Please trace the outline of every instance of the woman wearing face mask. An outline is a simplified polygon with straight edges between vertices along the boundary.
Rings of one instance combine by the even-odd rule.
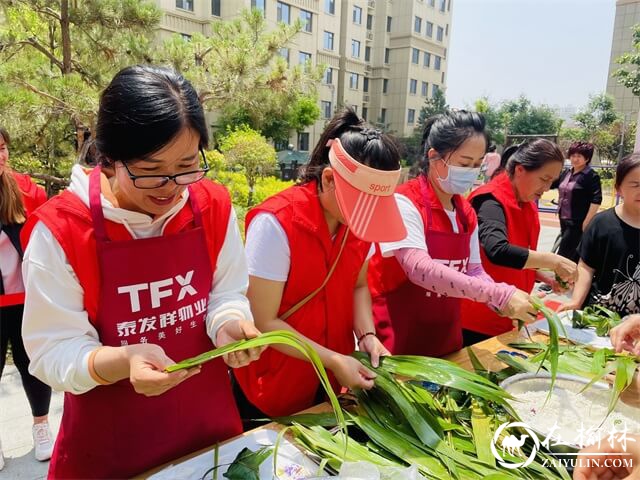
[[[507,148],[503,154],[502,162],[507,168],[499,173],[487,184],[477,189],[468,198],[478,215],[482,262],[484,269],[494,280],[507,282],[524,291],[530,292],[536,280],[549,284],[557,291],[562,290],[554,278],[554,273],[567,283],[572,283],[576,277],[576,263],[553,253],[536,251],[540,227],[536,202],[560,175],[564,158],[562,153],[556,145],[548,140],[539,139],[528,143]],[[486,338],[504,333],[512,329],[512,324],[484,305],[470,302],[463,302],[463,324],[466,345],[471,344]],[[555,273],[536,271],[539,269],[550,270]]]
[[[462,195],[472,187],[487,149],[487,138],[484,119],[480,114],[463,111],[457,111],[435,116],[428,120],[423,135],[423,143],[425,159],[423,174],[396,189],[396,197],[408,234],[403,241],[379,244],[379,250],[372,260],[369,275],[369,283],[373,298],[373,308],[377,332],[386,347],[394,354],[409,354],[442,356],[462,348],[462,334],[460,314],[460,302],[463,297],[486,303],[514,319],[532,320],[535,313],[527,294],[507,284],[497,284],[483,271],[480,259],[476,214]]]

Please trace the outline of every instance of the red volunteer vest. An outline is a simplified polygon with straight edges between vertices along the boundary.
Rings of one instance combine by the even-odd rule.
[[[384,258],[378,249],[370,263],[368,278],[373,300],[373,311],[378,336],[392,353],[434,356],[443,356],[462,347],[460,317],[460,299],[443,297],[410,282],[394,256]],[[449,218],[428,180],[422,176],[397,187],[396,191],[410,199],[420,213],[425,227],[425,237],[430,256],[439,262],[447,261],[450,268],[464,272],[468,263],[470,238],[477,225],[477,218],[469,203],[459,195],[454,195],[452,200],[456,208],[456,220],[459,234],[454,232]]]
[[[22,199],[25,210],[25,215],[27,218],[40,206],[45,203],[47,199],[45,190],[41,187],[33,182],[28,175],[19,173],[12,170],[10,173],[12,174],[22,195]],[[18,293],[0,295],[0,307],[16,305],[20,305],[24,303],[24,292]]]
[[[34,216],[48,226],[64,250],[84,290],[85,307],[103,345],[112,346],[152,343],[160,345],[171,359],[177,360],[196,355],[212,348],[205,324],[208,300],[218,255],[226,234],[231,205],[228,194],[223,187],[204,181],[190,186],[190,200],[168,224],[162,236],[134,240],[122,225],[104,220],[100,203],[99,170],[95,169],[90,176],[91,210],[74,194],[65,192],[37,211]],[[240,433],[241,423],[232,393],[226,364],[220,359],[203,366],[201,373],[159,396],[147,397],[136,393],[128,379],[105,386],[99,386],[81,395],[65,394],[64,412],[49,470],[49,478],[126,478]],[[30,220],[30,232],[36,220]]]
[[[291,255],[290,269],[278,314],[282,315],[322,284],[338,253],[343,236],[348,232],[346,226],[341,226],[333,242],[331,238],[318,197],[316,181],[300,186],[293,186],[270,198],[250,211],[246,218],[246,227],[258,213],[266,212],[274,214],[287,235]],[[353,316],[353,295],[358,276],[370,248],[370,243],[359,240],[350,232],[335,270],[323,290],[285,321],[297,331],[325,347],[342,354],[350,354],[354,349]],[[270,416],[289,415],[313,406],[319,382],[313,368],[308,362],[291,357],[272,348],[265,351],[258,360],[245,367],[234,370],[234,374],[249,401]],[[333,380],[334,389],[337,393],[340,386]]]
[[[471,193],[469,200],[481,195],[490,194],[501,204],[505,215],[508,243],[532,250],[537,248],[540,226],[537,205],[533,202],[528,202],[521,205],[516,198],[511,181],[507,173],[502,173],[487,184],[480,187]],[[466,300],[462,303],[462,316],[463,328],[493,336],[499,335],[513,329],[512,321],[508,318],[501,317],[483,304]],[[526,292],[531,292],[535,282],[535,271],[530,269],[517,269],[495,265],[490,261],[481,246],[480,250],[483,268],[496,282],[503,282],[513,285]]]

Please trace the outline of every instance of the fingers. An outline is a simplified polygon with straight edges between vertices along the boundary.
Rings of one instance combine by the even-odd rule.
[[[379,359],[380,355],[377,349],[373,349],[375,350],[370,353],[371,361],[371,363],[374,368],[378,368],[379,364]]]

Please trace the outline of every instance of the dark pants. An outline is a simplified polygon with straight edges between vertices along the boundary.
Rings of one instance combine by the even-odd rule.
[[[464,329],[462,330],[463,342],[463,346],[466,347],[470,346],[488,339],[493,337],[482,333],[470,330]]]
[[[562,220],[561,218],[560,223],[561,230],[558,250],[558,254],[575,262],[579,260],[577,249],[582,236],[582,221],[578,222],[570,220]]]
[[[0,308],[0,377],[4,368],[9,343],[11,343],[11,349],[14,363],[18,370],[21,376],[23,387],[31,407],[32,415],[38,417],[48,415],[51,397],[51,388],[33,376],[28,372],[29,360],[24,347],[21,334],[23,309],[22,305]]]

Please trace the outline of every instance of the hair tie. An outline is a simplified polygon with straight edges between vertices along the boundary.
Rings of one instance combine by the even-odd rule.
[[[379,130],[370,128],[363,128],[359,133],[364,136],[366,137],[367,141],[375,140],[379,140],[381,138],[382,134],[383,133]]]

